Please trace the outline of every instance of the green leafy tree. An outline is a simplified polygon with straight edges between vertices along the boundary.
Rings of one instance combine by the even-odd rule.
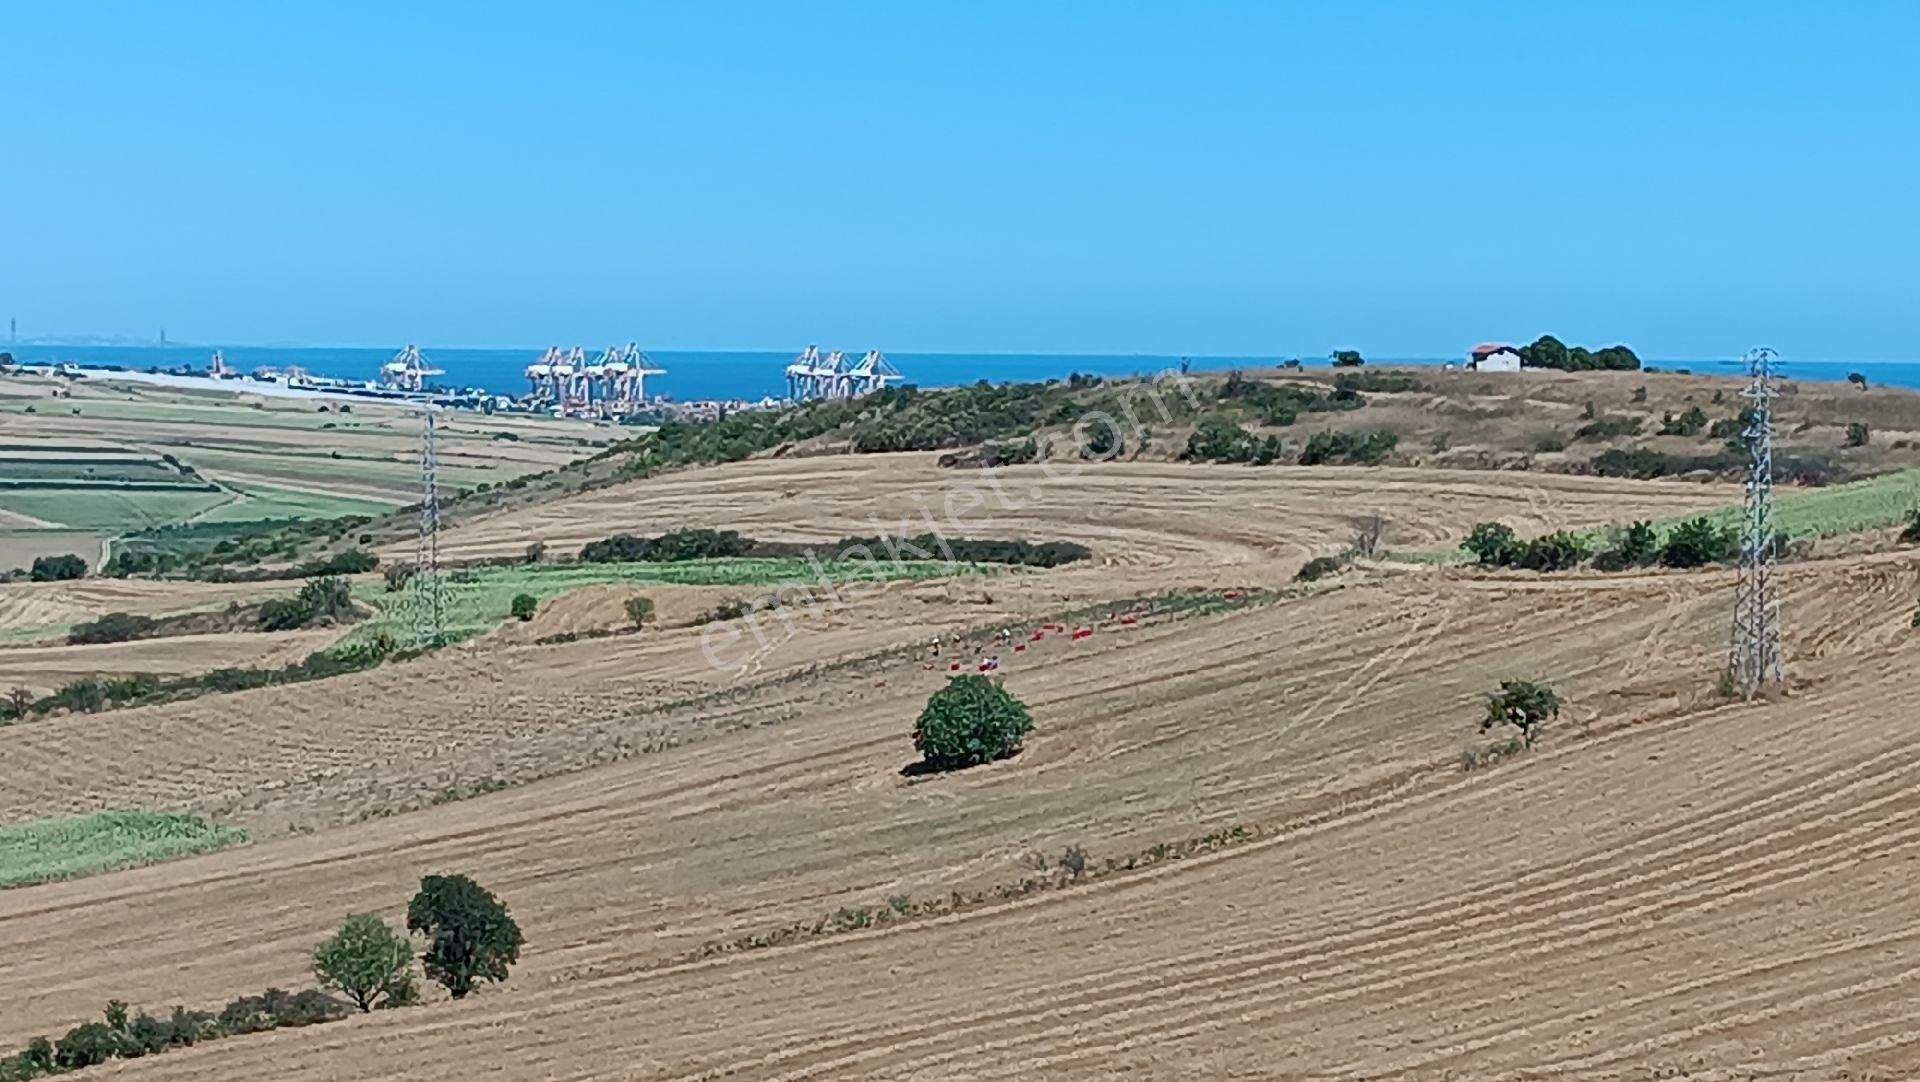
[[[80,579],[86,575],[88,564],[82,557],[74,554],[66,554],[57,556],[41,556],[34,559],[29,574],[31,581],[42,582]]]
[[[1920,508],[1915,508],[1909,512],[1907,522],[1899,536],[1900,541],[1907,544],[1920,544]]]
[[[655,605],[651,598],[641,596],[627,598],[624,605],[627,617],[636,629],[643,627],[654,618]]]
[[[1635,521],[1628,526],[1613,552],[1623,567],[1644,566],[1653,562],[1659,556],[1659,541],[1656,531],[1648,521]]]
[[[1480,726],[1482,733],[1501,725],[1510,725],[1520,730],[1525,747],[1533,747],[1540,731],[1549,719],[1557,719],[1563,704],[1557,694],[1547,685],[1523,680],[1501,681],[1499,693],[1489,696]]]
[[[1866,378],[1861,372],[1850,372],[1847,376],[1847,381],[1851,384],[1856,386],[1863,391],[1868,389],[1868,382]]]
[[[1731,526],[1720,526],[1704,516],[1683,522],[1673,528],[1661,550],[1660,562],[1666,566],[1677,568],[1693,568],[1730,560],[1738,554],[1739,548],[1738,536]]]
[[[423,877],[420,889],[408,906],[408,931],[424,936],[429,944],[421,959],[428,977],[444,985],[455,999],[465,997],[479,981],[506,981],[510,965],[516,964],[523,941],[522,933],[501,900],[464,875]]]
[[[349,916],[339,931],[313,951],[313,970],[323,986],[340,991],[365,1013],[377,1006],[388,1007],[409,1004],[417,995],[411,968],[412,948],[407,938],[370,913]]]
[[[1356,350],[1338,350],[1331,354],[1331,362],[1334,367],[1359,367],[1365,364],[1364,357]]]
[[[1511,554],[1516,544],[1516,536],[1513,528],[1497,522],[1478,523],[1460,547],[1472,554],[1481,565],[1492,566],[1503,566],[1511,562]]]
[[[1853,422],[1848,424],[1846,428],[1845,445],[1849,447],[1859,447],[1866,446],[1870,440],[1870,429],[1868,424],[1864,422]]]
[[[1001,759],[1014,753],[1033,727],[1027,707],[1003,687],[982,675],[970,674],[952,678],[946,686],[932,695],[914,727],[913,739],[926,767],[938,771],[958,770]]]
[[[536,613],[538,606],[538,599],[532,595],[523,593],[515,596],[511,601],[510,614],[523,622],[530,621]]]

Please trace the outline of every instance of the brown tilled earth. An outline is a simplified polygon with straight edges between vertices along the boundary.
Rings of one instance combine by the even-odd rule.
[[[0,823],[104,806],[185,807],[251,828],[256,844],[167,865],[0,893],[0,1045],[67,1028],[115,997],[150,1006],[213,1005],[270,983],[307,986],[304,953],[351,911],[398,917],[421,874],[466,871],[508,900],[529,941],[513,979],[471,998],[196,1047],[107,1069],[132,1077],[198,1079],[1903,1078],[1920,1072],[1913,861],[1920,859],[1920,680],[1910,628],[1920,564],[1900,551],[1783,567],[1794,688],[1779,700],[1729,705],[1713,691],[1728,619],[1728,572],[1539,576],[1380,564],[1302,588],[1287,581],[1304,558],[1344,547],[1359,517],[1382,514],[1392,547],[1446,544],[1489,517],[1532,530],[1682,513],[1738,499],[1725,487],[1499,473],[1106,465],[1067,479],[1006,470],[1007,493],[945,521],[958,478],[917,455],[750,463],[673,475],[475,522],[446,539],[456,557],[699,524],[800,541],[899,530],[925,508],[948,534],[1083,540],[1097,552],[1092,566],[875,588],[759,626],[676,627],[544,645],[532,639],[620,624],[619,590],[559,600],[538,620],[411,663],[318,683],[27,724],[0,731]],[[956,657],[967,664],[992,651],[1039,726],[1017,758],[953,776],[907,779],[910,721]],[[1571,703],[1540,749],[1468,773],[1483,693],[1513,676],[1550,680]],[[985,899],[860,930],[704,957],[699,948],[862,907],[916,910],[957,893]],[[1115,618],[1173,586],[1243,594],[1212,615]],[[1077,644],[1053,635],[1018,654],[988,635],[1068,613],[1096,634]],[[1180,859],[1137,860],[1199,838],[1238,828],[1245,841]],[[1054,865],[1081,845],[1098,873],[1072,883]],[[993,889],[1039,878],[1060,886],[1024,894]]]

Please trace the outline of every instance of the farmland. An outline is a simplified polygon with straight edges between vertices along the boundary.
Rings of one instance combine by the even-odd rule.
[[[350,912],[399,913],[425,873],[468,872],[509,902],[529,945],[506,984],[339,1024],[208,1042],[116,1068],[144,1079],[470,1078],[478,1062],[506,1077],[677,1079],[988,1078],[1907,1077],[1920,1063],[1911,1019],[1918,818],[1916,551],[1882,529],[1915,493],[1910,472],[1782,495],[1782,518],[1817,542],[1780,566],[1790,687],[1747,703],[1720,694],[1733,572],[1723,567],[1539,574],[1352,558],[1315,583],[1294,580],[1308,558],[1347,554],[1372,520],[1393,553],[1450,550],[1478,522],[1502,520],[1526,535],[1722,513],[1742,497],[1734,483],[1425,465],[1256,467],[1156,459],[956,471],[936,453],[783,453],[475,509],[440,539],[450,560],[521,560],[536,542],[560,558],[610,534],[710,527],[784,543],[915,532],[1085,543],[1093,559],[1046,570],[887,563],[892,579],[730,619],[708,619],[719,602],[822,576],[804,560],[696,561],[655,565],[515,563],[461,570],[449,593],[457,644],[333,679],[0,726],[0,825],[136,808],[185,815],[250,838],[244,847],[0,893],[1,1043],[62,1032],[112,1000],[211,1007],[258,986],[310,987],[306,954]],[[912,724],[931,693],[987,660],[1036,723],[1019,755],[951,775],[910,776]],[[0,586],[0,618],[45,628],[109,610],[170,613],[292,590],[294,583],[84,582]],[[1482,726],[1488,692],[1510,678],[1550,682],[1566,703],[1533,751],[1503,753]],[[146,664],[190,667],[252,647],[185,637],[113,646]],[[409,627],[411,594],[388,595],[377,572],[354,582],[373,619],[315,636]],[[653,624],[635,630],[624,603],[642,594],[658,604]],[[1628,399],[1631,390],[1593,377],[1564,392]],[[1675,380],[1670,392],[1709,402],[1721,386]],[[517,593],[541,599],[528,622],[506,616]],[[831,582],[867,577],[863,562],[825,568]],[[412,558],[397,537],[377,546],[387,562]]]
[[[35,821],[16,826],[0,827],[0,887],[13,887],[118,869],[210,851],[245,840],[244,833],[234,829],[213,827],[190,816],[111,811],[84,816]]]
[[[382,404],[181,391],[159,386],[92,380],[70,383],[32,375],[0,378],[0,570],[29,564],[35,556],[76,552],[97,563],[121,535],[161,526],[198,523],[233,524],[380,514],[418,499],[418,420],[402,409]],[[443,431],[441,482],[453,489],[495,484],[587,456],[611,437],[600,425],[525,418],[495,420],[475,414],[453,418]]]

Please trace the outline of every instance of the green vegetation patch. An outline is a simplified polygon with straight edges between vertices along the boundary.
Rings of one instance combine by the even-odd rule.
[[[0,508],[73,529],[128,532],[191,518],[234,500],[231,492],[173,488],[135,489],[88,487],[53,490],[0,489]]]
[[[191,815],[130,810],[116,810],[75,817],[50,818],[0,829],[0,887],[12,887],[65,879],[209,852],[246,841],[243,830],[211,825]]]
[[[373,516],[388,513],[396,506],[395,502],[262,486],[249,483],[229,483],[225,486],[241,496],[198,519],[208,523],[246,522],[257,520],[318,519],[348,516]]]

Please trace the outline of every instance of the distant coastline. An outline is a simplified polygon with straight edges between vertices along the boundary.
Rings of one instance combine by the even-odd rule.
[[[393,351],[375,348],[88,344],[24,342],[0,346],[20,363],[32,365],[71,363],[84,367],[117,367],[142,373],[152,369],[205,369],[215,348],[221,350],[229,366],[242,372],[300,366],[316,376],[372,381]],[[1178,368],[1184,359],[1196,373],[1278,366],[1293,355],[1180,357],[1176,355],[889,353],[910,383],[925,387],[955,386],[979,381],[1038,381],[1081,373],[1111,378],[1155,374]],[[793,359],[790,353],[770,351],[648,351],[668,373],[649,382],[649,389],[678,401],[757,399],[784,394],[783,368]],[[517,395],[528,389],[523,370],[537,359],[538,351],[521,349],[425,349],[446,375],[440,382],[451,388],[478,388],[494,394]],[[1839,382],[1858,371],[1872,384],[1920,389],[1920,362],[1788,360],[1784,367],[1789,378]],[[1712,360],[1647,360],[1649,367],[1664,371],[1688,370],[1696,374],[1738,374],[1737,358]],[[1369,358],[1373,365],[1439,366],[1462,358],[1377,358]],[[1327,365],[1324,355],[1302,355],[1303,363],[1315,367]]]

